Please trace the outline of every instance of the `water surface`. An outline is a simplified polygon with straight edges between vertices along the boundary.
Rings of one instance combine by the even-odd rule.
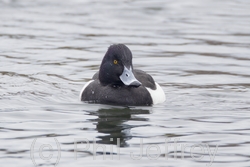
[[[250,28],[250,2],[245,0],[207,0],[203,1],[197,0],[182,1],[178,0],[161,0],[151,1],[127,0],[121,1],[109,0],[105,1],[79,0],[63,1],[55,0],[51,1],[45,0],[32,1],[0,0],[0,136],[0,160],[1,166],[15,166],[24,167],[37,165],[46,166],[52,166],[58,162],[58,166],[108,166],[112,165],[127,166],[174,166],[178,167],[197,166],[250,166],[250,161],[250,116],[249,112],[250,108]],[[114,43],[124,43],[132,50],[134,67],[148,72],[163,88],[167,98],[166,102],[150,107],[123,107],[92,104],[86,104],[79,101],[78,96],[82,87],[98,69],[102,59],[109,45]],[[143,143],[142,156],[140,157],[141,143]],[[106,161],[102,156],[106,152]],[[106,151],[102,150],[101,146],[106,147]],[[94,146],[99,146],[95,152]],[[45,148],[42,152],[38,149]],[[45,160],[51,155],[51,159]]]

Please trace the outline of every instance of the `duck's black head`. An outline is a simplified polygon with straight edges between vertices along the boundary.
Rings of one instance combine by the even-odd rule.
[[[99,72],[99,79],[101,83],[101,84],[106,85],[110,84],[113,85],[120,85],[135,86],[137,87],[141,85],[141,84],[135,77],[133,73],[132,56],[132,54],[129,48],[123,44],[114,44],[109,47],[102,61]]]

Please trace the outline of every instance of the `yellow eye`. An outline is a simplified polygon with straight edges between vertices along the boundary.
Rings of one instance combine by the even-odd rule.
[[[114,60],[113,63],[116,64],[119,62],[116,60]]]

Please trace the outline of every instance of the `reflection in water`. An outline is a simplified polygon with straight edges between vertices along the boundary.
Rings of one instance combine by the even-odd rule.
[[[107,135],[96,136],[100,139],[97,143],[108,144],[112,144],[117,145],[117,141],[119,144],[119,139],[120,141],[120,147],[125,147],[129,145],[126,142],[132,138],[132,136],[130,132],[131,128],[138,127],[138,125],[133,125],[127,124],[126,122],[131,120],[140,121],[149,121],[147,120],[149,119],[136,117],[136,115],[145,114],[149,114],[150,112],[149,110],[143,109],[123,108],[114,108],[110,109],[101,109],[91,114],[98,116],[97,120],[93,120],[98,122],[97,123],[96,128],[99,133],[103,133]],[[146,124],[142,124],[144,125],[139,125],[140,126],[146,126]]]

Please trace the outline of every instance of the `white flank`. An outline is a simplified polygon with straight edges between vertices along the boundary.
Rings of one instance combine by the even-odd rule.
[[[80,102],[81,101],[81,97],[83,92],[88,85],[95,80],[91,80],[87,82],[83,87],[81,91],[79,97]]]
[[[153,102],[153,104],[163,103],[166,99],[165,94],[163,90],[158,83],[155,82],[156,86],[156,90],[152,90],[152,89],[146,87],[146,88],[150,94],[152,98]]]

